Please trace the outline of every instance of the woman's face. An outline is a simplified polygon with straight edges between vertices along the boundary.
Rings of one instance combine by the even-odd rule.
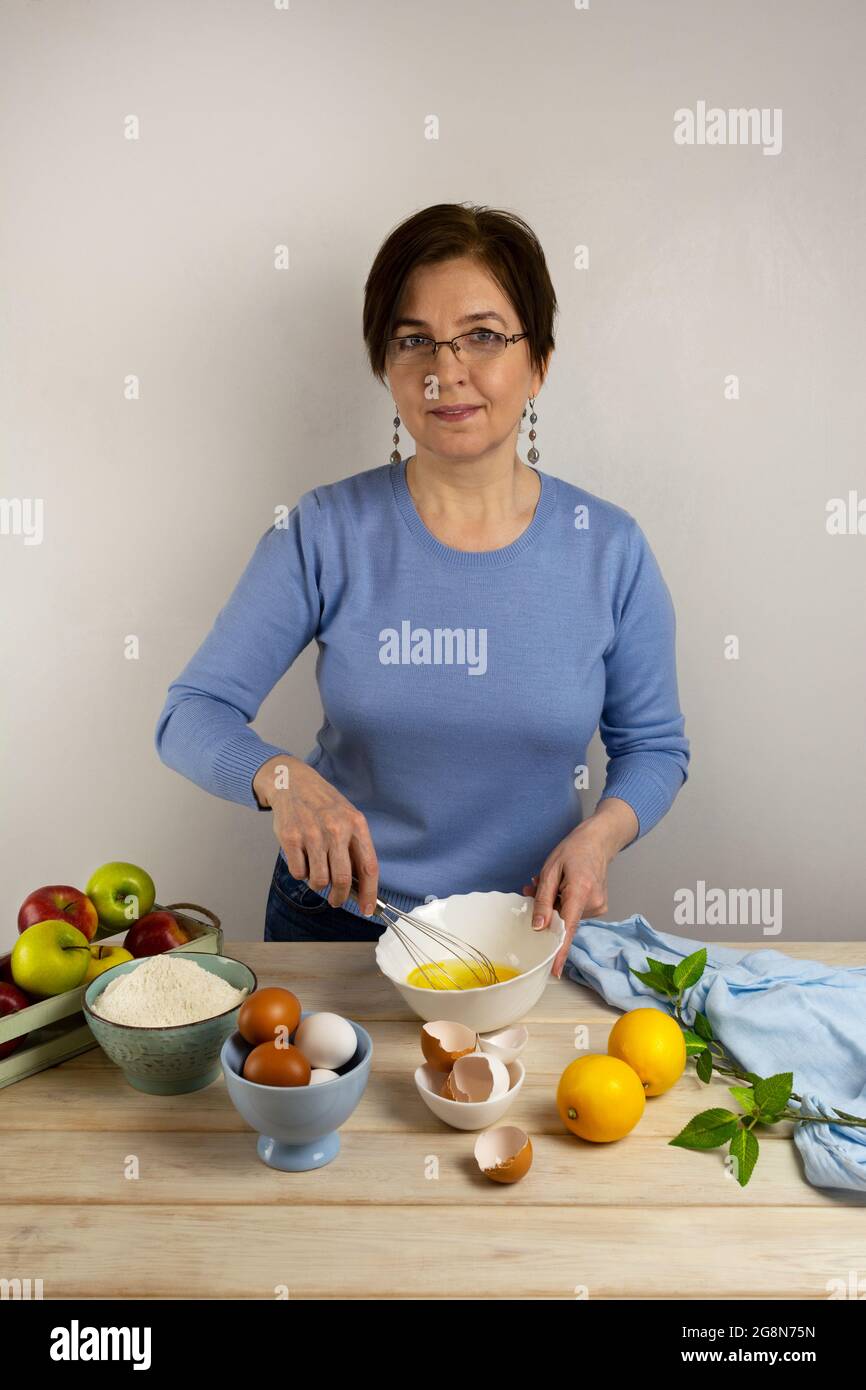
[[[453,462],[476,460],[509,442],[515,444],[520,420],[528,398],[536,397],[544,377],[531,370],[527,339],[508,345],[499,356],[482,362],[460,359],[448,345],[439,347],[434,360],[421,364],[389,363],[386,368],[388,383],[403,423],[420,451]],[[524,331],[508,298],[484,268],[470,258],[461,258],[417,268],[408,278],[391,336],[421,334],[439,341],[450,340],[472,329],[486,329],[510,335]],[[465,419],[450,420],[434,413],[437,408],[467,404],[478,408]]]

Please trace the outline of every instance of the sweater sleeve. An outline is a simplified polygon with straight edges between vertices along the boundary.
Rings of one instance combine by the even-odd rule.
[[[671,595],[644,534],[632,517],[630,523],[628,556],[614,600],[615,634],[605,654],[606,688],[599,730],[608,755],[605,786],[600,800],[614,795],[631,805],[639,821],[639,832],[629,844],[634,844],[666,814],[688,776],[690,745],[684,734],[685,721],[679,707],[675,649],[676,621]]]
[[[162,762],[214,795],[263,811],[252,789],[253,776],[265,761],[288,750],[265,741],[249,726],[269,692],[318,632],[321,612],[320,580],[323,561],[323,517],[315,489],[302,495],[283,525],[274,524],[261,537],[238,582],[201,645],[171,685],[155,731],[155,746]]]

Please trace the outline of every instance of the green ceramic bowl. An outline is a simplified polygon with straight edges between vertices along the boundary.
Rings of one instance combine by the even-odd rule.
[[[170,1027],[125,1026],[103,1018],[93,1012],[91,1006],[110,980],[136,969],[150,957],[143,957],[114,966],[91,982],[84,994],[84,1014],[90,1029],[108,1057],[120,1067],[127,1081],[139,1090],[154,1094],[180,1094],[203,1088],[222,1076],[220,1054],[223,1043],[236,1029],[240,1005],[212,1018]],[[247,988],[249,996],[257,987],[256,975],[242,962],[217,954],[185,951],[179,954],[220,977],[236,988]]]

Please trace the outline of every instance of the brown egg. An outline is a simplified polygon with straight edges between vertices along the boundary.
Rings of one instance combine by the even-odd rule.
[[[291,991],[278,987],[266,987],[257,990],[244,1001],[238,1015],[238,1030],[247,1043],[258,1044],[275,1040],[276,1030],[282,1026],[291,1037],[300,1023],[301,1007],[299,1000]]]
[[[310,1083],[311,1067],[306,1057],[293,1045],[279,1046],[273,1041],[261,1043],[250,1052],[243,1066],[243,1075],[245,1079],[258,1084],[273,1086],[306,1086]]]

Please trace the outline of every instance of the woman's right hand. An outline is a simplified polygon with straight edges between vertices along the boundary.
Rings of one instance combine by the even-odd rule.
[[[350,892],[353,873],[358,880],[357,898],[363,914],[370,917],[375,911],[379,866],[366,818],[355,806],[308,764],[294,756],[279,755],[264,763],[254,775],[252,787],[259,804],[272,809],[274,833],[285,854],[289,869],[294,877],[306,880],[313,891],[320,892],[330,882],[329,904],[340,907]]]

